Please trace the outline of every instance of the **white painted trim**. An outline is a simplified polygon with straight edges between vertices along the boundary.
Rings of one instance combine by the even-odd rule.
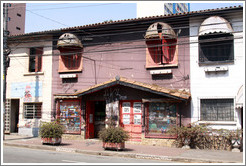
[[[200,119],[201,109],[200,100],[203,99],[233,99],[233,103],[234,107],[233,106],[234,112],[234,121],[232,122],[236,123],[237,122],[236,109],[235,110],[236,103],[235,96],[205,96],[207,97],[203,96],[205,97],[197,97],[198,107],[198,120],[199,124],[201,122],[209,122],[207,123],[216,122],[229,122],[227,121],[201,121]]]
[[[209,124],[214,125],[235,125],[238,123],[234,121],[200,121],[197,123],[202,124],[206,124],[211,125]]]

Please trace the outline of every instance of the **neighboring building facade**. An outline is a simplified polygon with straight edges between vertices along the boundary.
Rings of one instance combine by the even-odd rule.
[[[26,3],[8,3],[8,16],[7,23],[9,34],[10,35],[14,35],[23,34],[25,31],[25,23],[26,7]]]
[[[52,46],[52,38],[50,37],[38,36],[26,35],[20,35],[13,38],[9,37],[9,46],[12,50],[9,56],[11,60],[10,65],[7,70],[7,75],[6,79],[7,83],[7,87],[5,117],[5,133],[17,133],[21,135],[34,136],[38,136],[38,133],[40,121],[51,121],[51,110],[52,102],[51,98],[52,90]],[[50,42],[43,42],[46,40]],[[44,41],[38,41],[43,39]]]
[[[190,12],[190,4],[188,3],[165,3],[165,1],[145,1],[147,2],[141,1],[143,2],[137,2],[137,17],[155,16],[160,15],[174,14],[179,13]]]
[[[235,129],[239,129],[243,127],[243,103],[242,105],[243,88],[245,84],[245,63],[244,44],[243,13],[243,9],[234,8],[225,13],[224,10],[218,10],[215,12],[211,11],[203,12],[203,15],[191,18],[190,21],[190,35],[192,36],[190,39],[190,49],[191,57],[190,61],[191,71],[191,93],[192,97],[191,108],[192,122],[200,124],[207,124],[214,128]]]

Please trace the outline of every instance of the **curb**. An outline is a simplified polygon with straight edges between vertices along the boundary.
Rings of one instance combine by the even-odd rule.
[[[166,161],[170,161],[184,163],[237,163],[235,162],[228,162],[216,160],[199,159],[195,158],[180,157],[164,156],[153,155],[143,154],[129,153],[121,152],[113,151],[115,152],[105,151],[99,151],[87,150],[83,150],[72,148],[55,147],[40,145],[34,145],[22,144],[5,142],[4,141],[3,145],[8,146],[21,147],[33,149],[38,149],[55,151],[60,152],[78,153],[85,154],[94,155],[105,156],[109,156],[122,157],[129,158],[146,159],[159,160]]]

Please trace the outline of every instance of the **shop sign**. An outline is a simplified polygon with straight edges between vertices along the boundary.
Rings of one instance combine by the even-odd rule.
[[[130,113],[130,102],[123,102],[122,105],[123,113]]]
[[[139,125],[141,125],[141,115],[134,115],[134,124]]]
[[[124,114],[123,117],[123,124],[130,124],[130,115],[128,114]]]
[[[134,102],[133,107],[133,113],[141,113],[141,102]]]

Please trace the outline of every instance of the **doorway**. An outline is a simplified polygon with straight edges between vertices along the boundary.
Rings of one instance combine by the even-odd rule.
[[[20,100],[18,99],[11,99],[11,119],[10,123],[11,123],[10,127],[11,125],[10,129],[10,133],[18,133],[18,129],[19,117],[19,106]]]
[[[121,127],[125,128],[123,129],[129,132],[131,139],[130,137],[130,141],[141,142],[142,126],[142,105],[141,101],[124,101],[123,103],[122,101],[120,105],[121,109],[121,114],[120,112],[121,118]]]
[[[106,102],[104,101],[96,101],[95,104],[94,120],[94,138],[99,138],[99,131],[103,129],[104,127],[105,129],[105,123],[106,113],[105,109],[106,111]]]

